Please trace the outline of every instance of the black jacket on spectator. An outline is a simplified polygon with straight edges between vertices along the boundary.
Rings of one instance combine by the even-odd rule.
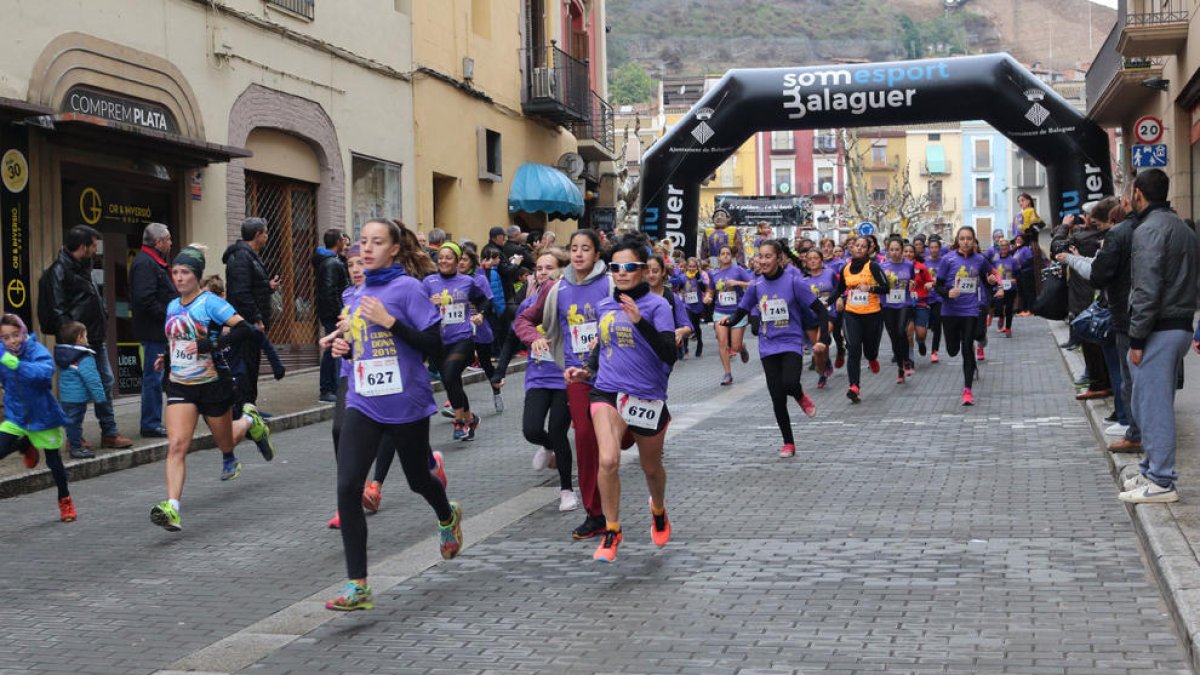
[[[1068,280],[1069,297],[1068,304],[1070,314],[1077,315],[1089,306],[1094,300],[1095,288],[1090,281],[1077,274],[1070,274]],[[1069,238],[1069,246],[1075,246],[1082,257],[1095,257],[1100,250],[1103,239],[1103,232],[1093,229],[1083,229],[1075,232]]]
[[[71,320],[83,323],[87,330],[90,344],[100,344],[106,339],[107,311],[102,295],[92,279],[92,268],[90,259],[83,264],[73,258],[67,250],[61,249],[55,261],[44,272],[39,283],[38,317],[42,332],[55,337],[63,322]]]
[[[227,286],[227,299],[241,317],[252,324],[263,323],[264,327],[269,327],[271,323],[271,290],[266,269],[259,255],[244,241],[238,241],[228,247],[222,256],[222,260],[226,266]]]
[[[503,258],[506,263],[515,255],[520,255],[522,259],[519,264],[531,270],[535,267],[536,261],[533,254],[532,249],[525,245],[515,242],[510,239],[502,247]]]
[[[178,295],[171,278],[168,264],[159,257],[156,250],[152,255],[144,245],[135,257],[130,270],[130,295],[133,333],[135,339],[141,342],[167,342],[164,329],[168,303]]]
[[[1130,217],[1110,229],[1106,234],[1103,246],[1096,255],[1091,267],[1091,281],[1095,287],[1105,292],[1112,317],[1113,330],[1122,333],[1129,333],[1129,298],[1132,280],[1131,264],[1132,258],[1132,245],[1135,219]]]
[[[345,262],[336,254],[325,248],[318,248],[312,259],[316,289],[316,305],[318,318],[323,325],[336,323],[342,308],[342,293],[350,282]]]

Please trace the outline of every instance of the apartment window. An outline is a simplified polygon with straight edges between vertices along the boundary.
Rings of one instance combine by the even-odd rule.
[[[943,195],[943,185],[941,180],[931,180],[928,184],[927,192],[929,199],[929,210],[938,211],[942,211]]]
[[[471,7],[471,28],[473,32],[483,38],[487,39],[491,39],[491,26],[492,22],[491,7],[491,0],[472,0]]]
[[[835,177],[833,167],[818,167],[816,174],[817,183],[816,187],[818,192],[823,193],[832,193],[836,187],[834,177]]]
[[[787,195],[795,193],[795,187],[792,183],[792,170],[784,168],[776,168],[774,171],[774,180],[775,194]]]
[[[360,155],[354,154],[352,158],[352,192],[353,214],[352,221],[355,239],[361,224],[373,218],[399,218],[402,214],[401,187],[401,165]]]
[[[1033,158],[1026,155],[1022,155],[1018,157],[1017,172],[1017,183],[1019,187],[1038,187],[1042,186],[1044,182],[1041,175],[1042,169],[1039,163]]]
[[[774,151],[789,151],[794,150],[794,139],[792,131],[773,131],[771,134],[771,149]]]
[[[477,140],[479,175],[480,180],[495,182],[500,182],[502,178],[501,149],[501,133],[481,127],[477,127]]]
[[[722,164],[719,170],[718,175],[719,184],[723,187],[728,188],[738,188],[740,185],[735,184],[735,175],[736,157],[732,157]]]
[[[931,142],[936,142],[941,140],[941,133],[931,133],[927,135],[927,140]]]
[[[975,170],[990,170],[992,167],[991,152],[991,139],[984,138],[974,139],[974,166]]]
[[[987,208],[992,206],[991,193],[991,178],[976,178],[975,183],[975,206],[978,208]]]
[[[313,20],[315,16],[315,0],[265,0],[266,4],[272,6],[279,8],[308,20]]]
[[[885,165],[887,160],[886,154],[887,150],[886,145],[877,145],[871,147],[871,161],[872,165],[879,166]]]

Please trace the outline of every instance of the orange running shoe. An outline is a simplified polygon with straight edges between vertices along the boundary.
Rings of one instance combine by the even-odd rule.
[[[327,523],[327,528],[336,530],[340,528],[340,513],[336,513]]]
[[[370,481],[364,489],[362,497],[362,507],[369,513],[377,513],[380,507],[382,497],[381,494],[381,484],[377,481]]]
[[[602,541],[594,553],[594,560],[602,562],[614,562],[617,554],[617,550],[623,539],[623,533],[619,530],[606,530],[603,535]]]
[[[653,543],[660,548],[666,545],[670,538],[671,532],[671,528],[669,520],[665,511],[660,515],[653,514],[653,502],[651,498],[650,504],[652,519],[651,535]]]
[[[74,522],[77,518],[77,514],[71,497],[67,496],[60,499],[58,502],[60,513],[60,520],[63,522]]]

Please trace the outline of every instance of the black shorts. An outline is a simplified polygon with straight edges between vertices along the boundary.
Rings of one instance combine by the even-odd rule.
[[[664,403],[662,414],[655,429],[651,429],[629,425],[630,432],[637,436],[650,437],[656,436],[661,433],[668,425],[671,419],[670,414],[665,402]],[[592,387],[589,393],[589,402],[602,404],[610,406],[615,409],[619,410],[617,403],[617,394],[602,391]]]
[[[167,398],[167,405],[186,404],[194,405],[202,416],[209,417],[221,417],[234,406],[237,398],[236,388],[231,380],[222,379],[215,382],[193,385],[184,385],[168,381],[164,387]]]

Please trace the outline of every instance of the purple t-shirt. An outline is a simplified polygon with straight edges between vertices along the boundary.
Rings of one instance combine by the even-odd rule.
[[[700,271],[694,279],[690,277],[685,273],[676,278],[680,281],[678,287],[680,291],[680,295],[686,305],[688,311],[697,314],[702,314],[704,309],[702,285],[705,289],[711,287],[708,272]]]
[[[844,258],[836,258],[836,257],[824,262],[825,268],[833,270],[834,274],[838,275],[848,262],[848,259]]]
[[[942,316],[964,317],[978,315],[981,304],[980,294],[987,285],[986,278],[992,271],[992,265],[982,255],[975,253],[965,258],[957,252],[952,251],[943,255],[937,264],[937,278],[943,281],[948,289],[958,287],[961,292],[957,298],[943,297]]]
[[[1008,288],[1004,288],[1005,292],[1011,290],[1015,287],[1015,282],[1019,267],[1017,260],[1013,255],[1003,256],[997,251],[988,258],[994,269],[1001,280],[1001,288],[1005,286],[1004,282],[1007,281]]]
[[[915,268],[912,262],[904,259],[897,263],[893,263],[889,258],[879,264],[888,282],[889,291],[881,297],[883,308],[901,309],[909,306],[913,299],[914,294],[909,290],[909,286],[915,274]]]
[[[747,282],[754,280],[752,276],[746,269],[732,264],[729,268],[710,271],[711,286],[714,297],[714,311],[719,313],[732,315],[736,310],[745,292],[744,288],[727,285],[728,280]]]
[[[802,353],[805,345],[804,318],[812,315],[811,305],[817,299],[809,287],[810,279],[798,273],[793,274],[785,272],[772,279],[761,275],[750,285],[741,301],[740,307],[748,312],[757,308],[761,321],[759,336],[759,357],[766,357],[785,352]]]
[[[686,327],[691,327],[691,321],[687,314],[687,309],[683,301],[680,297],[676,296],[673,303],[668,299],[668,304],[672,304],[673,310],[673,315],[676,329]],[[672,293],[671,289],[665,289],[665,293]]]
[[[441,318],[440,331],[444,345],[450,345],[474,337],[473,325],[470,321],[471,304],[490,298],[490,287],[482,277],[464,275],[458,272],[448,278],[438,272],[425,278],[422,282],[426,295],[438,310]]]
[[[360,315],[360,304],[364,297],[376,297],[396,320],[421,332],[440,322],[440,314],[421,283],[405,275],[379,286],[364,286],[359,294],[351,296],[346,309],[352,324],[347,338],[351,341],[353,360],[345,406],[358,410],[377,422],[388,424],[405,424],[429,417],[437,411],[429,376],[421,353],[387,329],[371,323]]]
[[[1012,254],[1018,270],[1025,270],[1030,269],[1032,265],[1033,255],[1032,249],[1028,246],[1022,246]]]
[[[805,282],[811,293],[819,299],[828,308],[831,315],[836,317],[836,297],[834,297],[839,273],[827,265],[815,274],[805,275]]]
[[[616,300],[609,296],[599,303],[599,349],[600,363],[594,388],[607,393],[626,393],[647,400],[666,400],[668,380],[672,367],[662,361],[634,325]],[[674,332],[675,318],[667,300],[661,296],[648,293],[636,300],[640,313],[652,326],[655,333]]]
[[[558,282],[557,299],[557,310],[560,330],[563,340],[564,363],[567,368],[585,366],[587,359],[599,330],[599,304],[610,296],[610,287],[609,278],[605,275],[601,275],[585,286],[570,285],[565,279]]]
[[[357,298],[361,293],[363,286],[358,286],[350,285],[342,292],[342,302],[343,306],[340,317],[344,317],[349,316],[349,307],[353,304],[357,304]],[[341,359],[339,378],[347,378],[352,374],[353,359],[348,356]]]
[[[474,327],[473,333],[476,344],[492,344],[495,338],[489,322],[485,316],[483,321],[479,325]],[[487,277],[481,270],[477,270],[474,276],[479,283],[486,291],[486,296],[490,302],[493,298],[493,292],[491,288],[490,282]]]
[[[938,268],[941,260],[941,256],[936,260],[927,255],[925,259],[926,268],[931,278],[930,280],[934,282],[934,288],[929,289],[925,304],[931,305],[942,304],[942,298],[936,289],[938,277]]]
[[[530,352],[526,369],[524,384],[526,392],[532,389],[548,389],[561,390],[566,388],[563,371],[555,362],[548,352],[542,358],[538,358]],[[519,305],[516,314],[519,315],[535,302],[537,298],[536,294],[528,297]]]

